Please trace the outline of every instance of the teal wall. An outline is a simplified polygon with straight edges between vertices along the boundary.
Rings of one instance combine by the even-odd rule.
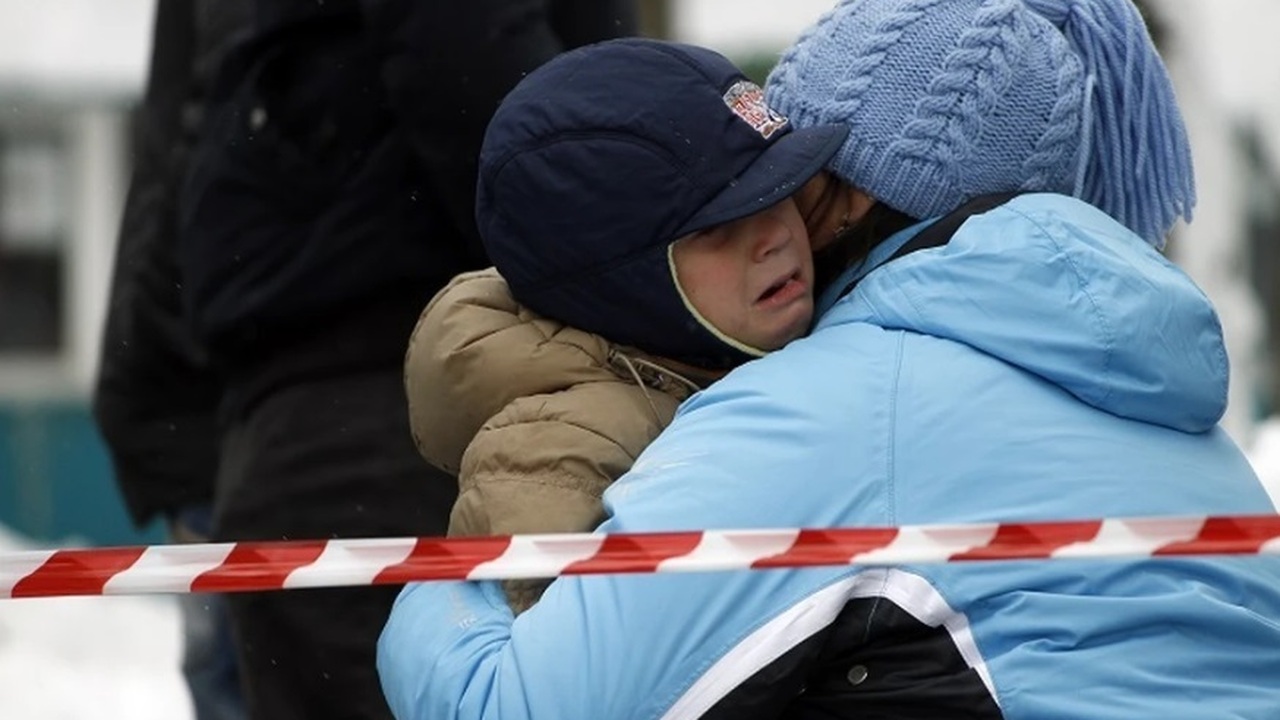
[[[48,402],[44,403],[0,403],[0,523],[42,544],[132,545],[159,542],[164,535],[158,523],[141,532],[132,527],[114,483],[106,451],[85,403]]]

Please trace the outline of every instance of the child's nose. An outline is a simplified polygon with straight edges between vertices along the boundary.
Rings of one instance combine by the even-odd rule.
[[[775,207],[758,215],[754,224],[753,235],[752,256],[755,261],[762,261],[774,253],[784,248],[793,240],[789,226],[784,221]]]

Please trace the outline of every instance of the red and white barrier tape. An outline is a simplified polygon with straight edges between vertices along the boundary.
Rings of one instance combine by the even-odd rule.
[[[446,539],[424,538],[257,542],[31,551],[0,553],[0,598],[204,592],[230,592],[405,583],[410,581],[505,579],[613,573],[662,573],[852,565],[873,566],[999,560],[1042,560],[1210,555],[1280,555],[1280,515],[1259,516],[1146,518],[1038,523],[998,523],[862,528],[719,531],[624,534],[575,534]]]

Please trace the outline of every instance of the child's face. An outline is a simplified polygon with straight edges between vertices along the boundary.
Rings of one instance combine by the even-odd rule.
[[[677,277],[683,292],[695,309],[722,334],[761,350],[775,350],[806,333],[814,311],[813,288],[813,260],[806,228],[794,202],[788,199],[754,215],[678,239],[672,250]]]

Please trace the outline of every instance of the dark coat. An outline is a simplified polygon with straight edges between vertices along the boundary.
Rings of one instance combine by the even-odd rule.
[[[209,498],[217,438],[215,413],[236,417],[272,389],[296,379],[400,366],[414,320],[431,296],[460,271],[487,265],[473,222],[476,157],[488,121],[501,98],[527,72],[565,48],[634,32],[632,0],[472,0],[464,3],[424,0],[250,0],[250,31],[230,46],[211,80],[183,49],[220,46],[175,18],[200,18],[207,33],[227,0],[162,0],[138,160],[124,224],[95,408],[132,515],[139,523],[196,498]]]
[[[347,372],[362,366],[400,364],[413,322],[430,297],[457,273],[487,265],[474,220],[477,154],[488,122],[502,97],[522,76],[569,45],[616,36],[633,26],[624,0],[488,0],[462,3],[414,0],[259,0],[256,35],[235,48],[215,83],[208,126],[183,191],[178,253],[191,322],[214,362],[230,376],[232,404],[241,410],[288,376]]]
[[[185,171],[196,135],[211,74],[235,33],[248,29],[252,0],[159,0],[156,11],[150,73],[143,101],[134,112],[132,134],[134,167],[123,211],[97,382],[93,397],[93,413],[106,443],[125,502],[133,520],[141,526],[159,513],[208,500],[212,493],[218,441],[212,409],[216,404],[220,387],[183,318],[181,289],[174,257],[178,182]]]

